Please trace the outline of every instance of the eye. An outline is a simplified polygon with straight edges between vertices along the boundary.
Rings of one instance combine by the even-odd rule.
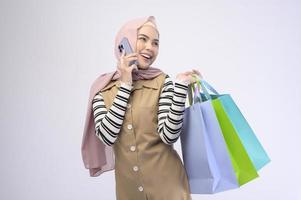
[[[156,46],[159,46],[159,43],[157,42],[152,43]]]
[[[144,37],[140,37],[139,40],[141,40],[145,42],[146,42],[146,38]]]

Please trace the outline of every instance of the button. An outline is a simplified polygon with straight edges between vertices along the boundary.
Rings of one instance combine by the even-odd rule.
[[[132,129],[132,125],[130,123],[129,125],[128,123],[127,128],[131,130]]]
[[[131,146],[130,149],[133,153],[136,149],[136,147],[135,146]]]
[[[137,188],[139,189],[138,190],[141,192],[143,191],[143,187],[141,186]]]
[[[131,104],[127,104],[127,108],[131,108]]]
[[[135,166],[134,165],[133,170],[137,172],[139,170],[138,166]]]

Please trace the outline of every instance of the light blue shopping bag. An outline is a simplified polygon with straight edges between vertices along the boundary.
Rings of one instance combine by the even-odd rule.
[[[201,100],[195,96],[192,97],[189,87],[189,102],[194,102],[193,105],[185,109],[183,124],[180,137],[184,164],[187,174],[190,187],[191,193],[196,194],[210,194],[232,189],[240,187],[239,186],[229,155],[228,156],[227,148],[220,129],[218,121],[216,117],[215,112],[210,101],[202,102],[196,102]],[[194,94],[199,94],[199,91]]]

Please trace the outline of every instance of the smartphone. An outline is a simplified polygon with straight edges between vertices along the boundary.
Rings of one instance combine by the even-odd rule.
[[[125,36],[120,43],[118,47],[120,54],[121,55],[123,51],[125,51],[125,55],[133,53],[133,51],[129,42],[127,38]],[[133,60],[135,61],[131,61],[129,64],[130,67],[132,64],[136,64],[137,66],[137,61]]]

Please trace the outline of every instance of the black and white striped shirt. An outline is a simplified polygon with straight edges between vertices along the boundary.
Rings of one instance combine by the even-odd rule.
[[[158,125],[157,130],[162,141],[165,143],[170,145],[176,142],[180,135],[182,125],[183,121],[188,84],[183,82],[179,80],[176,80],[174,85],[170,77],[167,74],[165,80],[159,99],[158,118]],[[101,92],[97,93],[93,99],[92,103],[95,125],[95,132],[98,138],[105,144],[109,146],[113,145],[116,140],[121,129],[125,114],[128,100],[130,96],[131,90],[133,86],[125,84],[121,82],[121,84],[118,92],[109,111],[107,111]]]

